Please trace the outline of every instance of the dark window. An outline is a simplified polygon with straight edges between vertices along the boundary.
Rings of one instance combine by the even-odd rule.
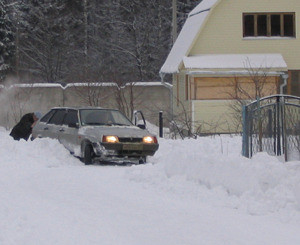
[[[257,37],[261,36],[274,37],[295,37],[295,13],[247,13],[243,15],[243,26],[244,28],[243,33],[244,37]]]
[[[69,110],[66,115],[64,119],[64,120],[63,124],[65,125],[69,125],[70,123],[74,124],[78,123],[78,115],[76,110]]]
[[[257,36],[267,36],[267,16],[265,15],[258,15],[257,18]]]
[[[271,36],[281,36],[281,26],[280,15],[271,15]]]
[[[55,112],[55,110],[50,110],[52,111],[49,111],[46,115],[42,117],[40,121],[43,122],[47,123],[51,117],[52,117]]]
[[[244,18],[244,36],[254,36],[254,15],[245,15]]]
[[[56,112],[52,117],[49,122],[50,124],[61,125],[63,121],[64,117],[66,113],[66,111],[64,110],[56,110]]]
[[[291,37],[295,36],[294,35],[294,16],[290,14],[286,14],[288,15],[284,15],[284,36]]]

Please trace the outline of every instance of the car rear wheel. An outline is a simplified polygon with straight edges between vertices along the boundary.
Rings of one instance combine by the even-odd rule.
[[[84,155],[83,162],[86,164],[84,165],[89,165],[93,163],[93,153],[94,153],[91,145],[86,145],[84,151]]]

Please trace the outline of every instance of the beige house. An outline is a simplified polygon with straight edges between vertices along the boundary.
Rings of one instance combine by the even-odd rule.
[[[237,112],[237,101],[253,100],[257,97],[261,97],[272,94],[283,93],[300,96],[300,7],[299,0],[250,0],[203,0],[190,14],[165,62],[160,71],[162,77],[166,74],[173,74],[173,113],[175,118],[185,117],[182,121],[191,121],[191,130],[202,133],[228,133],[240,131],[240,116]]]

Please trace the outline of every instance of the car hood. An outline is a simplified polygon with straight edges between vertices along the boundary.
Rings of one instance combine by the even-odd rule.
[[[89,136],[101,139],[103,135],[112,135],[120,137],[135,137],[154,136],[154,135],[150,133],[146,130],[141,129],[135,126],[85,126],[79,129],[79,134],[85,136]]]

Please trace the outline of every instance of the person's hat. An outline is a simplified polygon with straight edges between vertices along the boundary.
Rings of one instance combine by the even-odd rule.
[[[39,120],[42,116],[43,115],[39,112],[34,112],[34,114]]]

